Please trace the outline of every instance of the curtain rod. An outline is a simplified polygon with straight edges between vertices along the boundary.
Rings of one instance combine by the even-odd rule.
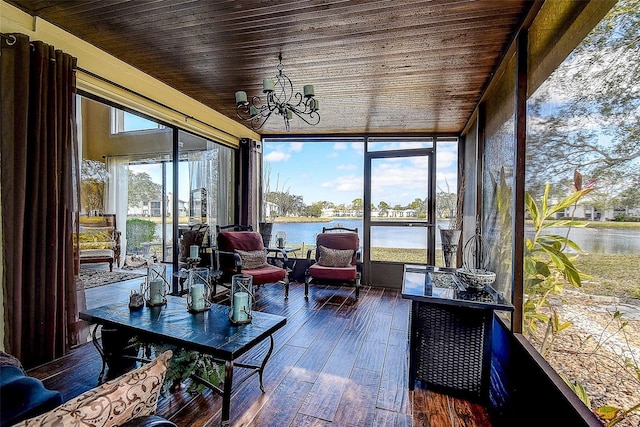
[[[124,86],[109,80],[103,77],[85,69],[78,67],[78,71],[79,71],[93,77],[112,85],[118,88],[140,97],[155,104],[174,112],[179,114],[185,117],[185,121],[190,119],[211,128],[235,138],[239,138],[238,136],[196,118],[192,116],[186,114],[174,108],[149,97]]]

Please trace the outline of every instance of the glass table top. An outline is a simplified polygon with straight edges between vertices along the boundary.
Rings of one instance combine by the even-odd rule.
[[[404,268],[402,294],[404,298],[420,301],[425,301],[434,303],[455,305],[489,309],[494,309],[512,311],[513,307],[505,298],[490,286],[485,286],[483,290],[467,289],[455,274],[456,269],[440,267],[407,264]]]

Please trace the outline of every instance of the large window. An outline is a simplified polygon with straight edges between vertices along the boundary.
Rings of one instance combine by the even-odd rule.
[[[177,239],[183,231],[194,226],[207,226],[213,230],[218,223],[228,224],[233,216],[234,192],[229,190],[234,188],[234,151],[211,140],[194,135],[86,97],[78,97],[79,141],[83,167],[81,175],[82,190],[81,199],[82,214],[95,216],[105,213],[116,214],[116,225],[121,234],[121,258],[119,267],[131,265],[132,256],[153,257],[159,262],[175,263],[179,247]],[[176,143],[179,148],[176,162],[173,154]]]
[[[527,143],[526,184],[528,221],[525,226],[527,245],[524,256],[524,333],[553,367],[577,389],[583,387],[594,411],[610,411],[611,418],[621,417],[619,425],[639,425],[640,373],[640,321],[632,315],[640,310],[640,173],[640,69],[636,58],[640,57],[640,1],[619,1],[607,15],[559,65],[552,74],[543,78],[541,65],[554,56],[552,49],[546,56],[540,47],[550,36],[547,23],[534,23],[530,35],[530,92],[527,104]],[[562,50],[567,44],[555,41],[553,51]],[[554,211],[550,207],[558,204],[564,205]]]
[[[445,265],[439,248],[437,226],[447,227],[456,218],[455,205],[458,190],[457,173],[458,138],[412,137],[364,137],[352,138],[264,139],[263,217],[274,224],[271,236],[285,236],[287,246],[305,249],[314,245],[316,235],[325,227],[339,225],[349,228],[358,228],[361,240],[364,261],[400,263],[416,263]],[[436,191],[442,200],[454,200],[453,206],[437,208],[433,202]],[[437,156],[433,155],[437,145]]]
[[[357,228],[362,237],[363,193],[363,158],[364,142],[362,138],[297,139],[263,139],[263,218],[274,223],[271,236],[284,235],[288,246],[304,249],[315,245],[315,235],[322,231],[322,227],[330,227],[338,225],[349,228]]]

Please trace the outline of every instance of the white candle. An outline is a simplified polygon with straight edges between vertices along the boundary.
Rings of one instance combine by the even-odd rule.
[[[249,307],[248,309],[249,296],[247,292],[235,292],[233,300],[233,317],[234,321],[238,322],[242,322],[248,320]]]
[[[190,258],[194,259],[198,257],[199,253],[199,246],[195,245],[191,245],[190,248]]]
[[[266,93],[274,91],[274,83],[273,79],[264,79],[263,82],[263,92]]]
[[[306,97],[310,97],[314,96],[314,89],[313,85],[304,85],[303,89],[305,98]]]
[[[196,283],[190,287],[191,305],[193,310],[202,310],[205,308],[204,299],[204,283]]]
[[[163,302],[162,287],[163,289],[163,280],[151,280],[149,284],[149,288],[150,300],[152,304],[159,304]]]
[[[246,92],[242,91],[238,91],[235,93],[236,103],[237,104],[243,104],[247,102],[247,96]]]

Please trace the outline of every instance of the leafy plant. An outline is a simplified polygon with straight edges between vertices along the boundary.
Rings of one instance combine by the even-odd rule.
[[[628,333],[626,329],[628,325],[627,321],[622,319],[622,313],[619,311],[615,311],[611,319],[611,323],[617,322],[616,332],[622,334],[630,357],[624,357],[623,353],[620,354],[620,362],[617,363],[624,368],[620,371],[626,374],[631,373],[633,380],[637,381],[638,386],[640,386],[640,367],[639,362],[633,355],[628,338]],[[635,412],[640,410],[640,401],[632,406],[625,409],[612,405],[604,405],[597,408],[594,412],[606,422],[605,426],[610,427],[614,426]],[[602,332],[597,340],[597,345],[593,351],[589,352],[591,357],[596,356],[597,350],[605,344],[614,334],[604,334],[608,327],[602,330]]]
[[[208,386],[205,382],[217,387],[224,382],[225,372],[225,368],[223,364],[218,362],[210,355],[193,350],[188,350],[172,345],[160,343],[144,343],[135,337],[130,340],[131,345],[137,347],[138,349],[143,348],[148,358],[153,353],[156,357],[167,350],[172,350],[173,354],[168,368],[166,372],[162,390],[163,395],[176,389],[188,379],[192,379],[187,387],[186,391],[193,394],[200,393]],[[195,376],[198,380],[192,380]]]
[[[126,225],[127,247],[127,253],[139,253],[143,243],[153,241],[154,239],[156,228],[156,224],[152,221],[140,219],[127,219]]]
[[[553,318],[540,312],[540,308],[547,305],[547,300],[550,294],[561,292],[565,284],[569,284],[575,287],[580,287],[583,275],[579,272],[573,263],[574,259],[565,252],[568,247],[580,252],[580,247],[567,237],[572,227],[581,227],[585,225],[574,222],[572,218],[556,220],[555,215],[575,206],[580,199],[593,190],[593,180],[586,188],[582,188],[582,176],[576,171],[574,178],[575,192],[554,204],[549,201],[550,184],[546,185],[540,206],[529,193],[525,193],[525,204],[534,228],[534,236],[525,240],[524,271],[525,275],[524,288],[526,299],[524,306],[525,331],[530,332],[537,327],[537,320],[548,324]],[[568,227],[567,236],[543,233],[551,227]],[[555,332],[562,330],[564,325],[555,319]],[[550,331],[554,331],[553,324]]]

